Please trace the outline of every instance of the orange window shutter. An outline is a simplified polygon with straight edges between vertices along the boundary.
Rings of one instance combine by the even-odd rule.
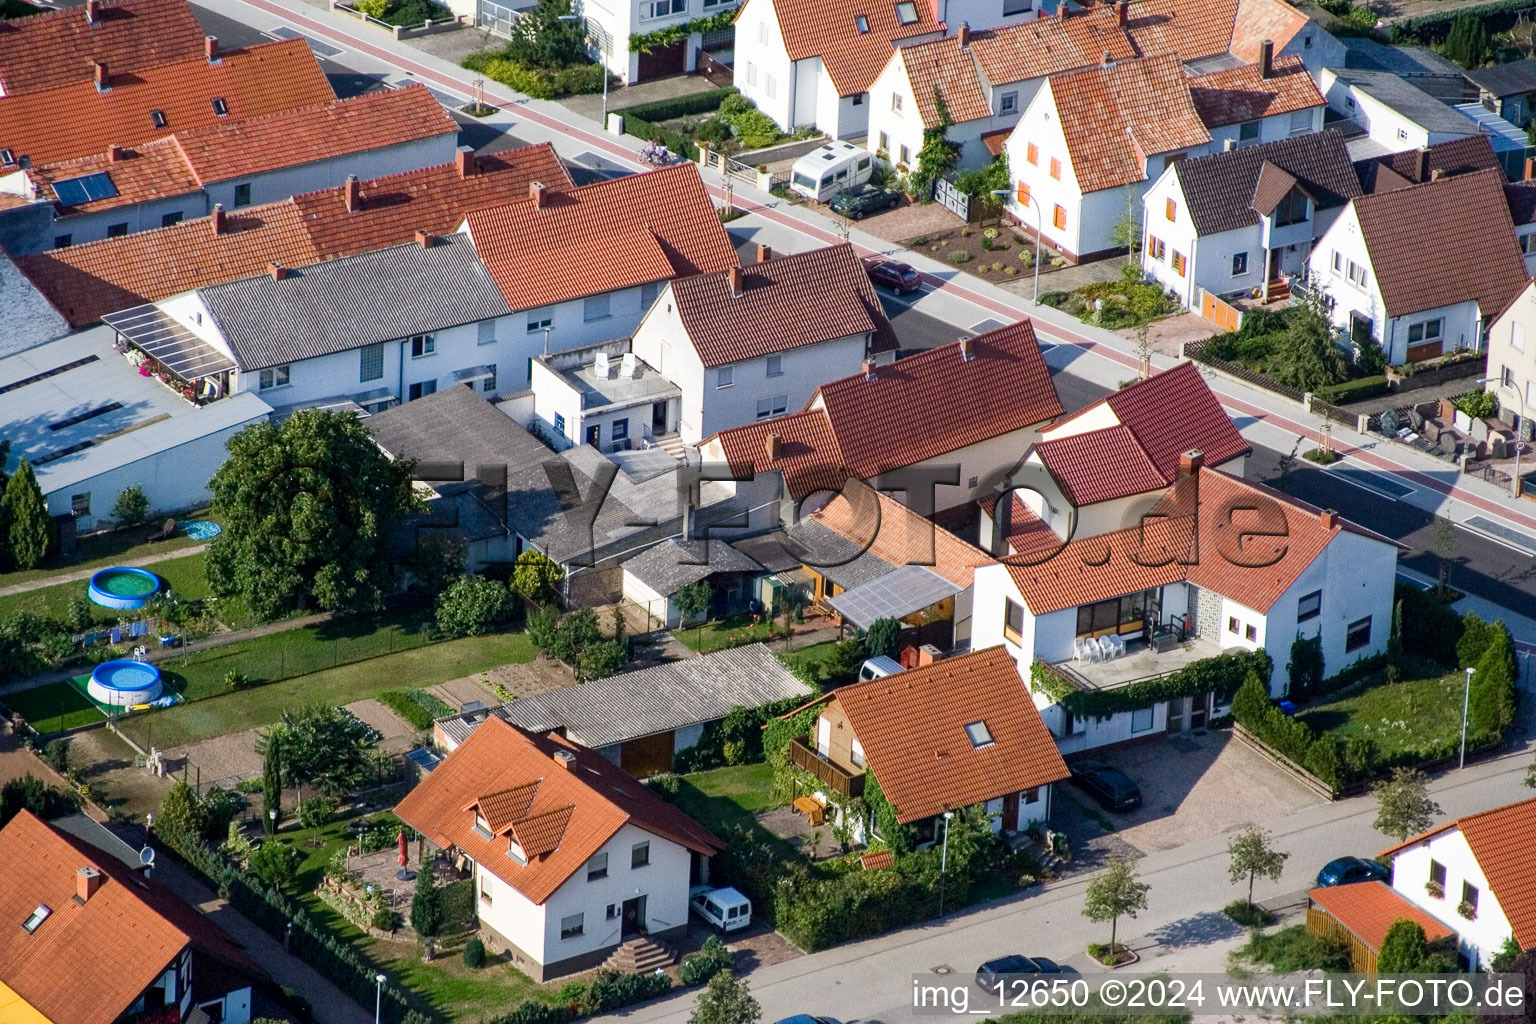
[[[1170,198],[1166,201],[1165,210],[1166,219],[1171,222],[1177,220],[1177,206],[1176,201]]]
[[[1016,191],[1017,203],[1022,206],[1028,206],[1031,200],[1031,193],[1030,186],[1025,181],[1018,181]]]

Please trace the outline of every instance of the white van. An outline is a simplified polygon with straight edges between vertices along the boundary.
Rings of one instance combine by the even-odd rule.
[[[839,192],[867,182],[873,172],[873,157],[870,152],[843,141],[836,141],[818,148],[796,160],[792,168],[791,187],[795,192],[819,202],[826,202]]]
[[[751,901],[737,890],[731,887],[717,888],[702,885],[690,888],[690,905],[695,913],[724,932],[734,931],[749,926],[751,919]]]
[[[888,656],[875,656],[864,661],[857,676],[861,682],[896,674],[903,671],[903,665]]]

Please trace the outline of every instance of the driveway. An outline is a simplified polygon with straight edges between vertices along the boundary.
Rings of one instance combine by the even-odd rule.
[[[1209,730],[1203,735],[1187,733],[1102,753],[1088,752],[1082,758],[1109,763],[1137,781],[1143,793],[1143,806],[1128,813],[1105,812],[1081,790],[1070,785],[1070,797],[1087,811],[1087,817],[1116,825],[1114,837],[1143,853],[1162,851],[1234,831],[1249,823],[1270,824],[1302,809],[1325,802],[1262,755],[1236,740],[1225,730]]]

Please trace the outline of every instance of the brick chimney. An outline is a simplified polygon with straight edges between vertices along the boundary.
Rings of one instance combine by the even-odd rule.
[[[106,157],[109,163],[115,163],[124,159],[124,152],[123,147],[114,143],[112,143],[107,146]]]
[[[209,64],[219,63],[221,59],[217,37],[210,35],[206,35],[204,41],[206,58]]]
[[[962,360],[967,362],[974,358],[974,351],[973,340],[970,338],[962,338],[959,342],[959,349]]]
[[[1273,77],[1274,70],[1273,65],[1273,57],[1274,45],[1272,40],[1265,39],[1261,45],[1261,78],[1266,79]]]
[[[1203,465],[1203,452],[1197,449],[1193,449],[1183,453],[1179,456],[1178,471],[1178,479],[1182,480],[1197,473]]]
[[[1324,509],[1319,512],[1319,519],[1322,525],[1326,529],[1334,529],[1337,525],[1338,517],[1336,511],[1331,509]]]
[[[458,148],[455,158],[456,167],[459,177],[465,178],[475,175],[477,171],[475,155],[472,147],[464,146]]]
[[[89,25],[94,26],[99,23],[98,6],[97,0],[85,0],[84,8],[87,21]]]
[[[561,748],[554,751],[553,758],[559,766],[568,771],[573,770],[576,758],[574,754],[570,750]]]
[[[873,359],[867,358],[862,362],[862,369],[864,377],[866,381],[873,381],[877,380],[877,373],[876,364]]]
[[[528,187],[529,198],[533,200],[535,209],[543,209],[545,205],[546,186],[542,182],[536,181],[530,181]]]
[[[83,905],[91,898],[100,887],[103,877],[99,869],[92,866],[83,866],[77,869],[76,880],[76,893],[74,898],[77,903]]]
[[[738,297],[742,296],[744,289],[744,274],[742,268],[738,266],[730,267],[728,272],[729,278],[730,292],[733,297]]]
[[[968,23],[962,21],[957,29],[956,39],[961,50],[968,49],[970,41],[970,31]]]
[[[1118,0],[1117,7],[1117,21],[1120,28],[1127,28],[1128,22],[1129,0]]]
[[[1440,181],[1444,176],[1446,171],[1442,168],[1434,168],[1429,175],[1429,181]]]
[[[757,263],[764,263],[770,261],[773,257],[773,253],[772,248],[768,245],[759,243],[757,246]]]
[[[436,240],[434,235],[425,229],[417,229],[414,234],[416,244],[423,248],[430,248],[435,244]]]
[[[1102,52],[1101,65],[1105,70],[1115,68],[1115,62],[1112,53],[1106,50]]]
[[[344,184],[344,193],[346,208],[349,213],[354,213],[360,210],[362,203],[359,178],[356,174],[348,174]]]
[[[267,271],[274,281],[281,281],[286,279],[289,275],[289,269],[275,262],[268,262]]]
[[[1415,183],[1422,183],[1430,180],[1430,152],[1428,146],[1420,146],[1416,152],[1416,169],[1414,179]]]
[[[777,461],[781,456],[782,447],[780,434],[775,433],[770,433],[765,436],[765,453],[769,461]]]
[[[92,62],[94,80],[98,92],[104,92],[110,90],[110,80],[107,66],[104,62],[98,61]]]
[[[210,224],[212,232],[215,236],[222,234],[226,230],[225,219],[226,215],[222,204],[215,203],[212,208],[210,215]]]

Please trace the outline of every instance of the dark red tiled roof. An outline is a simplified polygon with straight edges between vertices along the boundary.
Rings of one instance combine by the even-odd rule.
[[[1264,79],[1261,66],[1251,64],[1190,78],[1188,83],[1192,100],[1203,124],[1209,129],[1267,117],[1278,116],[1324,105],[1324,100],[1299,56],[1274,58],[1272,76]]]
[[[1168,480],[1157,470],[1131,430],[1123,424],[1037,443],[1036,451],[1062,489],[1064,496],[1077,508],[1133,494],[1156,490],[1168,485]]]
[[[1477,134],[1436,144],[1423,149],[1413,149],[1360,160],[1354,164],[1362,191],[1369,193],[1388,191],[1429,180],[1436,170],[1448,175],[1458,175],[1480,170],[1502,169],[1487,135]],[[1421,168],[1421,160],[1428,158]]]
[[[750,474],[782,472],[786,490],[796,501],[819,490],[840,490],[846,479],[844,460],[826,414],[823,410],[813,409],[721,431],[705,444],[717,444],[734,477],[745,479]],[[769,438],[777,439],[778,455],[772,458],[769,453]]]
[[[104,62],[110,70],[125,72],[204,56],[204,34],[186,0],[119,0],[97,3],[95,24],[90,23],[85,6],[72,6],[58,10],[0,21],[0,92],[9,97],[92,79],[91,62]]]

